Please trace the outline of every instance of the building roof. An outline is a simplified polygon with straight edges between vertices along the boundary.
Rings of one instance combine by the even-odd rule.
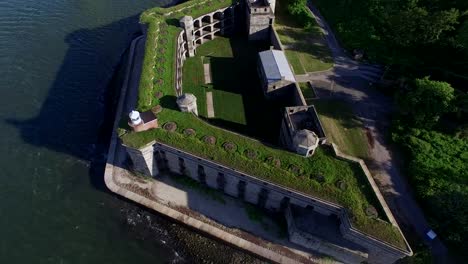
[[[176,99],[178,105],[186,105],[190,104],[195,101],[196,101],[196,97],[192,94],[188,93],[185,93],[183,94]]]
[[[268,83],[276,82],[283,78],[288,81],[295,82],[294,75],[289,65],[284,52],[279,50],[268,50],[259,53],[261,63]]]
[[[307,148],[318,145],[318,139],[317,135],[315,133],[311,131],[306,129],[303,129],[296,132],[293,139],[294,144],[298,146],[302,146]]]

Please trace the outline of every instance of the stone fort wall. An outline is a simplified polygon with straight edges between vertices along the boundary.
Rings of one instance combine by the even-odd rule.
[[[199,157],[164,144],[153,141],[144,147],[137,149],[126,147],[128,153],[133,163],[134,170],[142,173],[156,177],[162,172],[167,172],[184,175],[204,184],[210,188],[217,189],[227,194],[271,211],[285,211],[290,204],[302,207],[309,207],[323,215],[336,215],[341,221],[339,228],[344,239],[354,242],[366,248],[368,256],[366,261],[370,263],[392,263],[411,253],[395,247],[387,243],[367,235],[352,227],[345,209],[339,205],[289,189],[244,173],[233,168]],[[342,251],[337,249],[335,253],[339,256],[348,256],[347,261],[351,263],[359,263],[351,260],[362,258],[362,254]],[[311,241],[309,237],[301,233],[295,232],[292,237],[302,241]],[[325,254],[333,255],[333,246],[321,247],[326,250]]]

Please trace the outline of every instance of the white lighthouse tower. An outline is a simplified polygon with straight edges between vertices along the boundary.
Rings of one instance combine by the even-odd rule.
[[[133,126],[137,126],[143,123],[142,118],[141,120],[140,113],[137,111],[134,110],[129,113],[129,118],[131,122],[131,123]]]

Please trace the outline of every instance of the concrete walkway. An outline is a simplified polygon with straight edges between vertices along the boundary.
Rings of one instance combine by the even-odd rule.
[[[390,148],[386,135],[388,133],[393,104],[392,100],[373,89],[369,88],[369,82],[373,82],[379,79],[382,73],[381,67],[374,65],[361,64],[349,58],[339,44],[331,29],[317,9],[308,0],[308,6],[322,30],[335,61],[335,67],[330,71],[297,76],[298,81],[311,81],[319,89],[319,97],[338,98],[349,102],[355,113],[363,122],[365,127],[368,128],[375,142],[370,151],[371,160],[366,162],[400,225],[408,231],[415,231],[420,238],[429,246],[438,263],[448,263],[447,249],[439,239],[428,241],[425,234],[430,228],[420,208],[412,195],[411,190],[405,178],[400,171],[400,162]]]
[[[206,95],[207,113],[207,117],[210,118],[214,118],[215,116],[213,103],[213,99],[212,92],[207,92]]]
[[[208,62],[207,64],[203,64],[204,70],[204,76],[205,84],[208,84],[212,82],[211,76],[210,65]]]

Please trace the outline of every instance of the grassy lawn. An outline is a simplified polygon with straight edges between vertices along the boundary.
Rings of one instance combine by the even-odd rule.
[[[207,116],[206,97],[206,90],[211,85],[204,85],[203,65],[200,57],[187,59],[184,63],[183,72],[183,88],[185,92],[194,94],[197,99],[198,112],[200,116],[205,117]]]
[[[215,116],[216,118],[224,120],[238,124],[246,125],[246,120],[244,110],[244,106],[242,96],[238,94],[219,90],[213,90],[213,101],[215,112]]]
[[[334,100],[315,100],[312,102],[317,110],[327,136],[328,140],[338,145],[339,147],[344,153],[364,159],[368,158],[369,152],[367,139],[361,121],[355,117],[350,106],[343,102]]]
[[[330,69],[333,65],[333,61],[330,50],[328,48],[318,25],[310,29],[305,29],[297,24],[294,17],[290,15],[285,7],[285,0],[277,1],[276,11],[275,28],[279,36],[282,43],[285,47],[287,59],[292,66],[295,74],[304,74],[308,72],[312,72],[326,70]]]

